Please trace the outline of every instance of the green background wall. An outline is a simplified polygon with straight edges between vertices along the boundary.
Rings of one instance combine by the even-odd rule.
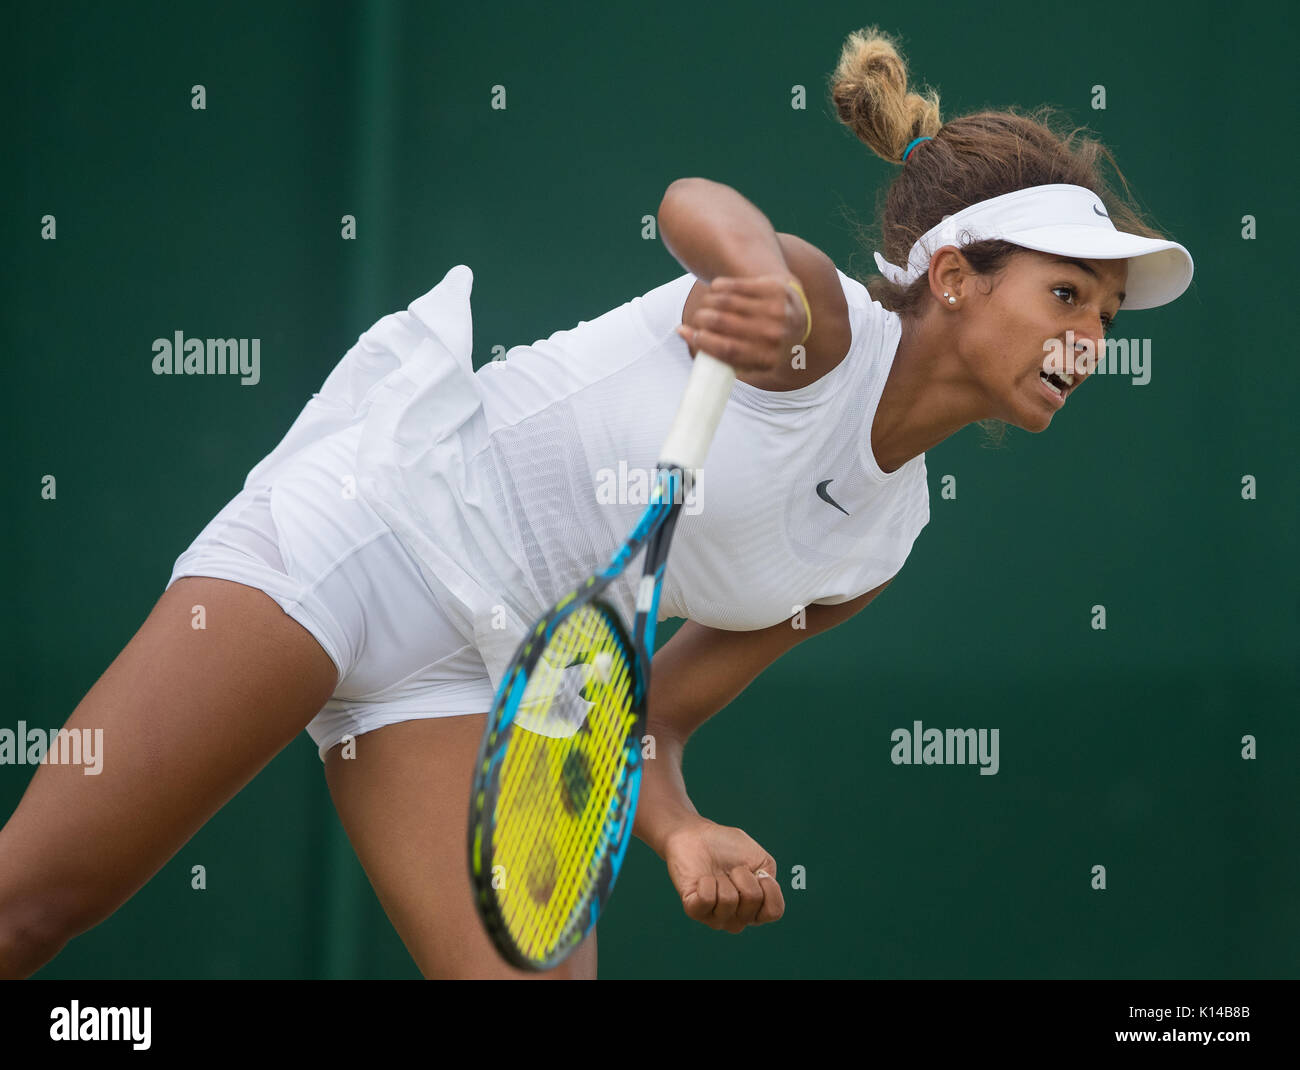
[[[599,314],[682,270],[640,227],[673,178],[700,174],[732,185],[851,274],[872,268],[850,220],[869,221],[876,194],[895,173],[834,120],[824,89],[846,33],[873,21],[900,35],[915,76],[940,88],[945,118],[987,106],[1057,104],[1106,140],[1153,220],[1193,252],[1197,280],[1173,306],[1121,316],[1116,333],[1153,339],[1150,384],[1101,375],[1040,437],[1013,430],[1000,450],[971,427],[928,453],[933,518],[889,592],[852,622],[793,651],[697,735],[687,752],[687,783],[702,814],[746,829],[776,856],[787,884],[784,920],[734,937],[687,920],[660,861],[638,841],[600,932],[602,977],[1295,977],[1300,935],[1296,840],[1297,442],[1293,377],[1295,151],[1290,12],[1187,2],[1066,8],[1004,2],[973,18],[969,3],[923,5],[666,3],[647,7],[401,4],[21,5],[12,10],[4,53],[4,370],[5,727],[60,725],[160,596],[175,557],[234,493],[362,329],[423,293],[458,262],[474,268],[475,362]],[[40,977],[417,977],[417,972],[382,912],[333,812],[314,747],[304,733],[110,920],[73,942]],[[173,333],[262,338],[262,382],[152,375],[151,339]],[[889,732],[919,719],[928,726],[999,728],[1001,771],[891,765]],[[0,765],[0,817],[16,807],[32,769]],[[208,867],[208,891],[189,890],[194,863]],[[345,212],[358,217],[358,240],[339,239]],[[43,474],[58,475],[57,501],[41,500]],[[40,240],[44,214],[57,216],[57,241]],[[1259,759],[1241,759],[1244,734],[1258,737]],[[939,479],[956,476],[957,500],[940,499]],[[193,84],[207,87],[207,110],[190,108]],[[507,87],[507,110],[488,107],[496,83]],[[1107,606],[1107,630],[1091,628],[1092,605]],[[1257,477],[1258,499],[1242,500],[1242,475]],[[788,888],[793,865],[806,867],[806,890]],[[807,110],[790,108],[793,85],[807,87]],[[1095,84],[1107,87],[1107,110],[1089,107]],[[1089,886],[1095,864],[1107,866],[1107,890]],[[1258,238],[1242,240],[1245,214],[1258,217]]]

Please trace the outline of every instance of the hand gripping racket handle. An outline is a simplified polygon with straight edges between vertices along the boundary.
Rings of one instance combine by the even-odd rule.
[[[693,470],[702,467],[735,379],[735,368],[703,352],[698,352],[691,373],[672,427],[660,451],[660,467]]]

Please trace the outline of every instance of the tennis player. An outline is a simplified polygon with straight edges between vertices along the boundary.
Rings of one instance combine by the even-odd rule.
[[[761,211],[730,187],[695,177],[672,182],[659,209],[660,235],[686,273],[592,320],[472,371],[469,267],[455,266],[432,291],[363,333],[276,448],[177,561],[169,586],[141,628],[72,714],[67,727],[104,730],[103,773],[42,765],[0,836],[0,977],[27,976],[121,906],[304,727],[317,745],[338,814],[386,912],[424,976],[519,977],[496,956],[472,906],[465,848],[469,785],[484,719],[505,666],[529,622],[607,559],[644,510],[636,473],[650,473],[698,350],[734,365],[738,376],[698,486],[698,507],[684,509],[669,562],[659,617],[685,620],[656,656],[648,715],[657,753],[646,765],[635,832],[662,857],[688,917],[731,934],[782,917],[782,869],[755,838],[697,813],[682,778],[682,750],[690,734],[796,644],[848,620],[887,587],[930,517],[924,452],[971,422],[993,421],[1040,433],[1083,385],[1090,365],[1118,311],[1170,303],[1189,286],[1193,264],[1185,248],[1156,234],[1106,185],[1100,144],[1053,132],[1047,116],[985,111],[941,123],[937,95],[908,92],[905,66],[889,36],[870,29],[848,36],[830,90],[840,118],[878,155],[902,165],[884,204],[879,276],[864,287],[806,241],[776,231]],[[595,977],[594,934],[549,977]],[[631,618],[634,569],[617,595]]]

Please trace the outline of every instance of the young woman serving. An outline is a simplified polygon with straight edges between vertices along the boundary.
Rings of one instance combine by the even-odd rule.
[[[606,559],[643,509],[635,495],[599,493],[611,472],[650,472],[697,350],[734,365],[738,378],[710,451],[698,509],[683,512],[670,558],[659,615],[685,621],[656,656],[648,714],[658,753],[646,766],[635,832],[663,858],[687,916],[730,933],[778,919],[785,909],[775,860],[751,836],[696,813],[681,773],[688,736],[797,643],[845,621],[877,596],[902,566],[929,514],[924,452],[971,422],[996,420],[1038,433],[1081,387],[1117,313],[1172,302],[1191,282],[1188,251],[1148,229],[1102,179],[1106,150],[1015,112],[982,112],[941,123],[936,95],[908,93],[905,68],[890,38],[871,29],[848,37],[830,88],[839,116],[876,154],[903,165],[884,202],[880,275],[864,287],[804,240],[776,232],[760,210],[728,186],[693,177],[672,182],[659,209],[660,235],[686,273],[607,313],[472,372],[469,268],[457,265],[432,291],[364,333],[278,445],[176,563],[171,582],[143,626],[71,715],[68,728],[102,728],[108,757],[96,778],[62,765],[41,766],[0,836],[0,977],[26,977],[127,900],[304,727],[319,748],[332,798],[379,899],[426,977],[520,976],[496,956],[473,909],[464,852],[469,785],[484,718],[503,670],[529,621]],[[595,977],[594,934],[551,977]],[[193,606],[205,606],[206,629],[191,628]],[[632,608],[631,578],[618,595]]]

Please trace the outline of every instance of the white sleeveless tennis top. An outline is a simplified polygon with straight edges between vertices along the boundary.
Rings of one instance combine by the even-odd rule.
[[[687,273],[596,318],[505,354],[476,373],[472,369],[471,270],[460,264],[407,311],[386,316],[360,337],[278,447],[248,477],[262,481],[281,460],[316,438],[359,423],[358,487],[416,558],[440,603],[480,652],[496,687],[523,634],[539,614],[607,561],[644,512],[650,479],[693,363],[686,343],[674,332],[695,277]],[[658,618],[684,617],[718,629],[752,630],[786,621],[810,603],[838,604],[873,589],[899,572],[930,513],[924,454],[885,475],[871,454],[869,430],[899,341],[900,319],[870,298],[864,286],[840,272],[852,327],[852,347],[839,366],[806,388],[773,393],[736,381],[696,487],[680,516],[665,575]],[[631,622],[640,567],[639,558],[608,594]]]

